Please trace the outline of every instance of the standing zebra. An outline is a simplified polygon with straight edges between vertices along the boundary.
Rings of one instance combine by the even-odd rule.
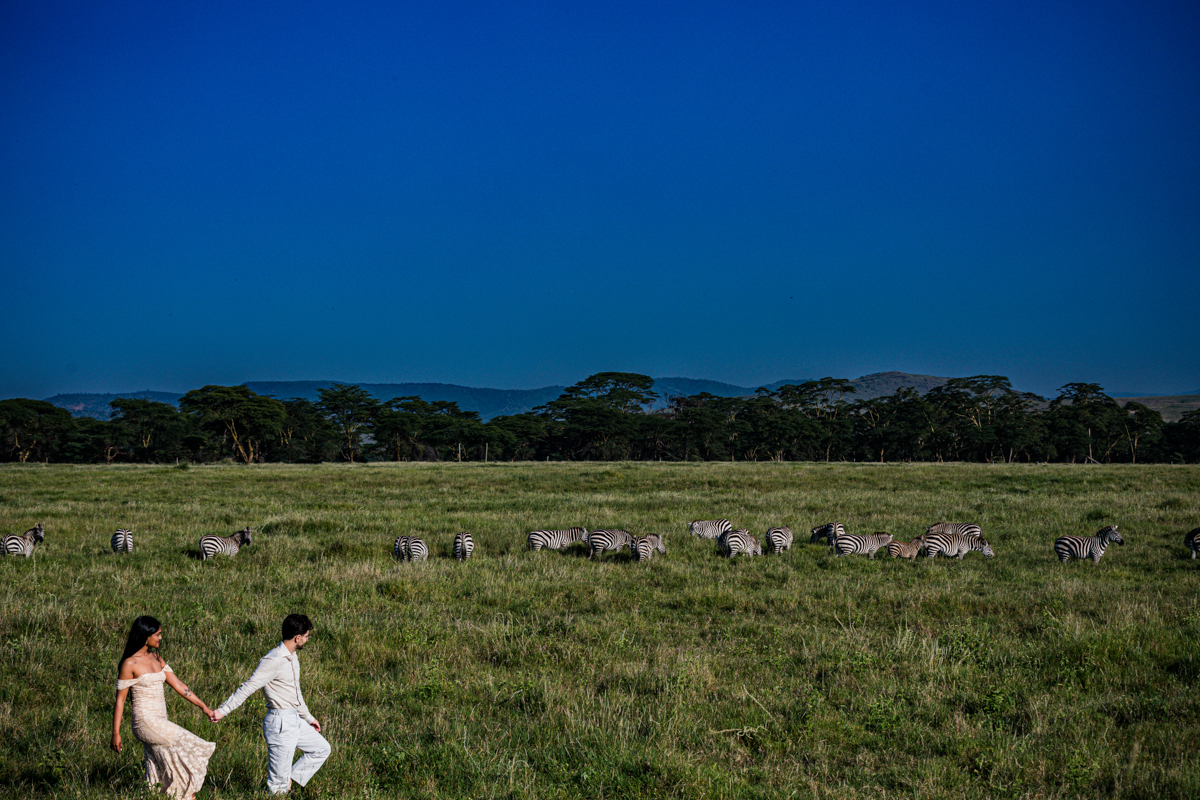
[[[225,537],[214,535],[205,535],[200,538],[199,543],[202,560],[208,560],[219,554],[234,556],[238,553],[240,547],[251,545],[251,539],[252,527],[244,527],[241,531]]]
[[[982,538],[982,532],[979,525],[972,523],[961,523],[939,522],[929,526],[926,531],[926,535],[937,534],[962,534]]]
[[[408,560],[414,562],[425,561],[428,557],[428,547],[422,539],[415,537],[401,536],[395,542],[393,551],[396,558],[402,561]]]
[[[1068,535],[1060,537],[1054,542],[1054,550],[1061,562],[1065,563],[1072,557],[1082,559],[1090,557],[1094,564],[1098,563],[1105,551],[1109,543],[1114,542],[1122,546],[1124,542],[1117,529],[1118,525],[1110,525],[1098,531],[1096,535],[1091,537],[1072,536]]]
[[[1184,536],[1184,544],[1190,549],[1192,559],[1197,558],[1197,552],[1200,551],[1200,528],[1196,528]]]
[[[743,553],[753,556],[762,555],[763,550],[761,545],[756,538],[752,536],[747,529],[738,529],[726,533],[722,540],[722,549],[725,555],[730,558]]]
[[[837,538],[841,536],[845,536],[846,532],[843,524],[839,522],[832,522],[820,526],[814,527],[811,531],[810,544],[817,544],[824,538],[832,551]]]
[[[649,561],[653,555],[655,550],[665,554],[666,550],[665,545],[659,535],[651,534],[645,537],[632,537],[630,544],[631,555],[634,561]]]
[[[695,536],[708,539],[715,539],[719,538],[724,534],[732,530],[732,525],[728,519],[718,519],[716,520],[700,520],[689,522],[688,525],[689,533]]]
[[[790,528],[786,526],[768,528],[764,538],[766,552],[776,555],[780,555],[783,550],[790,550],[793,542],[793,534]]]
[[[886,548],[887,554],[893,558],[905,558],[911,561],[915,561],[923,546],[925,536],[920,536],[906,543],[894,541],[890,542]]]
[[[401,536],[395,540],[393,548],[393,554],[396,559],[402,561],[407,560],[409,555],[408,544],[411,537],[405,536]]]
[[[454,557],[460,561],[464,561],[470,558],[474,548],[473,536],[467,532],[461,532],[455,536],[453,546]]]
[[[133,553],[133,536],[130,530],[121,528],[115,531],[111,538],[111,547],[114,553]]]
[[[885,532],[877,532],[869,535],[847,535],[839,536],[835,539],[833,547],[838,558],[846,555],[866,553],[873,560],[876,551],[888,545],[893,539],[892,534]]]
[[[22,555],[27,558],[31,556],[35,545],[44,541],[44,523],[37,523],[34,527],[28,530],[23,535],[10,534],[3,537],[3,555]]]
[[[574,527],[563,530],[536,530],[529,533],[527,542],[529,549],[535,552],[545,549],[560,550],[578,541],[586,541],[588,537],[588,529],[581,527]]]
[[[619,550],[630,545],[633,538],[627,531],[619,529],[601,529],[592,531],[588,535],[587,539],[589,550],[589,559],[596,559],[606,551],[611,550]]]
[[[926,558],[934,558],[940,553],[946,557],[954,557],[961,561],[966,553],[972,551],[981,551],[986,558],[992,558],[995,554],[989,542],[979,536],[963,533],[936,533],[926,536],[923,546]]]

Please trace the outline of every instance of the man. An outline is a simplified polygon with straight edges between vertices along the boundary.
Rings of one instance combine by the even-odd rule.
[[[321,733],[321,725],[310,713],[300,690],[298,653],[310,639],[313,626],[307,615],[290,614],[282,622],[282,642],[262,658],[251,677],[210,715],[214,723],[222,719],[248,699],[257,690],[262,689],[268,710],[263,722],[263,733],[268,745],[268,791],[283,795],[290,791],[292,780],[304,787],[330,755],[331,747]],[[304,754],[293,765],[292,760],[297,747]]]

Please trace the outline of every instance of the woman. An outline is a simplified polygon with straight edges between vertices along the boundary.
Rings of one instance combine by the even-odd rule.
[[[135,737],[143,743],[146,780],[151,786],[161,783],[163,792],[179,800],[191,800],[204,783],[208,761],[215,749],[215,743],[206,741],[170,721],[167,716],[163,685],[167,684],[179,694],[211,717],[211,710],[180,681],[158,653],[149,651],[162,645],[161,624],[151,616],[140,616],[134,621],[119,665],[111,747],[118,753],[123,749],[120,730],[126,696],[132,689],[132,711],[131,728]]]

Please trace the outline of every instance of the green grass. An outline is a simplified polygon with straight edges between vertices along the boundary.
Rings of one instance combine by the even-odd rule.
[[[214,708],[249,675],[260,656],[277,643],[279,620],[293,610],[311,615],[317,630],[303,656],[305,693],[335,750],[308,793],[367,797],[856,798],[1199,797],[1200,561],[1189,560],[1182,535],[1200,523],[1200,466],[608,464],[110,467],[0,466],[0,532],[18,532],[44,521],[47,539],[31,559],[0,558],[0,796],[141,797],[141,748],[125,725],[123,755],[108,750],[116,661],[133,617],[148,612],[164,622],[164,656],[185,681]],[[907,541],[935,521],[978,521],[998,555],[990,561],[973,552],[961,562],[836,559],[807,542],[809,528],[837,519],[853,533],[886,530]],[[260,792],[266,769],[259,696],[215,728],[174,694],[168,701],[172,719],[218,743],[202,798],[246,797]],[[528,530],[575,525],[664,534],[669,552],[642,566],[617,553],[591,564],[581,553],[525,552]],[[720,559],[713,543],[688,537],[685,522],[719,515],[760,534],[770,525],[790,524],[797,542],[783,557]],[[1062,533],[1089,534],[1117,522],[1127,544],[1110,547],[1101,563],[1058,564],[1050,546]],[[199,535],[230,532],[253,524],[255,542],[233,559],[197,560]],[[396,565],[389,550],[400,533],[420,535],[432,546],[428,564]],[[476,556],[464,565],[449,558],[451,538],[460,529],[475,534]],[[108,536],[122,525],[135,531],[135,554],[119,558],[108,551]]]

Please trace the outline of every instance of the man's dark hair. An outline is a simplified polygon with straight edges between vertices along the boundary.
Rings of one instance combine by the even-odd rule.
[[[313,624],[306,615],[300,614],[289,614],[284,620],[282,624],[282,640],[287,641],[312,630]]]

